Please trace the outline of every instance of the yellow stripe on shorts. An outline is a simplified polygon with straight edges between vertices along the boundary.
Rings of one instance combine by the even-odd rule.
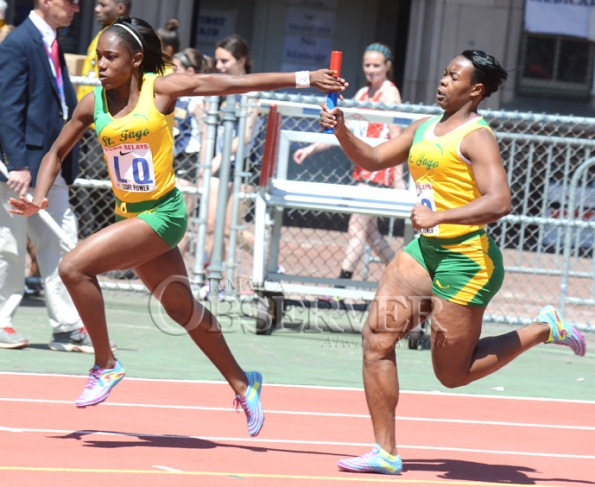
[[[444,248],[456,253],[462,254],[477,264],[480,269],[476,275],[452,298],[452,301],[466,305],[471,302],[478,292],[487,285],[493,274],[495,266],[488,253],[489,247],[489,242],[488,235],[484,233],[464,242],[451,245],[444,245]]]

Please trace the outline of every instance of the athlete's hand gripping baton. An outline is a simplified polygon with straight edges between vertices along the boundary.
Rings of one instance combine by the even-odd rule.
[[[338,77],[340,76],[342,57],[342,51],[332,51],[331,54],[330,65],[330,69],[337,72],[332,76]],[[327,95],[327,104],[328,110],[331,110],[337,106],[338,96],[338,92],[329,92]],[[331,134],[335,133],[333,128],[325,128],[323,133]]]

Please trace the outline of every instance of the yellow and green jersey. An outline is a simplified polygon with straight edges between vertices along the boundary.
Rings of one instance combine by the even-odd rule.
[[[134,110],[122,118],[114,119],[109,113],[105,91],[101,86],[95,88],[95,112],[94,117],[97,135],[104,151],[104,156],[107,163],[114,194],[121,203],[136,203],[157,200],[173,189],[175,185],[175,174],[173,168],[173,135],[174,113],[165,115],[158,111],[154,103],[154,82],[157,76],[152,73],[146,73],[143,78],[139,100]],[[116,214],[122,213],[124,208],[117,206]]]
[[[475,179],[471,162],[463,156],[460,150],[460,144],[464,137],[471,132],[480,129],[492,130],[481,116],[476,117],[442,136],[436,136],[433,131],[441,116],[430,119],[421,125],[417,130],[409,153],[408,164],[411,176],[415,182],[418,202],[438,212],[453,208],[461,207],[473,201],[481,196]],[[452,238],[482,229],[487,225],[483,224],[467,225],[459,224],[442,224],[432,228],[422,230],[421,234],[431,237]]]

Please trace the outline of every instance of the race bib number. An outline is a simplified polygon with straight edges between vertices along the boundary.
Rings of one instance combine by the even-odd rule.
[[[434,196],[434,192],[431,183],[419,183],[421,184],[416,184],[417,202],[429,208],[433,211],[436,211],[436,206]],[[419,233],[424,234],[439,235],[439,226],[419,230]]]
[[[104,149],[107,158],[109,171],[112,178],[112,182],[115,187],[123,191],[145,193],[154,191],[156,187],[152,152],[148,144],[122,144],[118,146]]]

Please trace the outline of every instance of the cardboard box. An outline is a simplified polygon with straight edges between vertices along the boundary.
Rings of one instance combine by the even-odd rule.
[[[83,64],[87,56],[78,54],[65,53],[65,58],[69,74],[72,76],[82,76]]]

